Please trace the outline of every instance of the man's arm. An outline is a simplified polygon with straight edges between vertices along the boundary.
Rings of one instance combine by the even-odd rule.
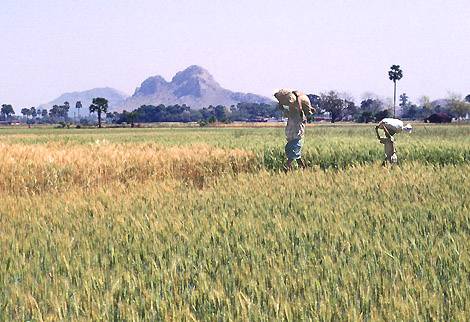
[[[387,138],[391,138],[392,137],[389,132],[386,126],[384,125],[383,124],[383,129]]]
[[[287,117],[288,113],[288,109],[286,109],[286,107],[280,103],[279,102],[277,106],[278,110],[282,111],[284,117]]]
[[[378,140],[381,140],[381,137],[380,137],[378,129],[379,129],[379,126],[376,126],[375,129]]]
[[[304,114],[303,110],[300,96],[297,96],[297,97],[298,106],[300,115],[304,121],[305,120],[306,120],[305,114]]]

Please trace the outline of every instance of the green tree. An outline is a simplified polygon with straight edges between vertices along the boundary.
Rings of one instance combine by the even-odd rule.
[[[100,129],[101,127],[101,115],[102,113],[106,113],[108,108],[108,100],[104,98],[98,97],[93,99],[92,103],[89,108],[90,113],[94,113],[96,112],[98,116],[98,123]]]
[[[465,99],[466,102],[470,103],[470,94],[466,96]]]
[[[53,105],[53,107],[49,110],[49,114],[50,118],[54,120],[60,117],[61,117],[61,108],[57,105]]]
[[[35,107],[31,107],[30,110],[30,115],[33,117],[31,118],[36,118],[37,116],[37,112]]]
[[[402,118],[415,119],[419,117],[420,115],[420,111],[417,105],[413,104],[409,99],[410,98],[404,92],[400,97],[400,102],[399,106],[401,107],[401,116]]]
[[[48,113],[48,110],[44,108],[43,108],[41,112],[41,114],[42,118],[43,118],[47,117]]]
[[[409,103],[409,98],[406,93],[404,93],[400,95],[400,101],[399,106],[403,109],[405,109],[408,105],[410,102]]]
[[[138,113],[135,111],[133,111],[127,114],[127,119],[129,123],[130,123],[132,128],[135,127],[135,122],[138,116]]]
[[[31,110],[28,108],[22,108],[21,110],[21,114],[23,114],[28,120],[29,115],[31,115]]]
[[[377,122],[378,122],[385,118],[390,117],[390,111],[387,109],[385,109],[378,112],[374,115],[376,123]]]
[[[382,112],[383,114],[384,107],[384,103],[378,98],[368,98],[361,101],[360,107],[358,111],[356,120],[361,123],[368,123],[374,121],[374,118]]]
[[[448,105],[450,109],[450,111],[458,117],[465,117],[468,112],[469,114],[470,110],[470,104],[466,103],[465,101],[461,99],[461,96],[457,94],[451,93],[449,96],[448,101]]]
[[[70,105],[68,101],[65,101],[63,105],[61,105],[61,111],[62,115],[64,118],[64,120],[67,120],[68,116],[69,108],[70,110]]]
[[[384,105],[382,101],[380,99],[376,98],[369,98],[362,101],[361,102],[360,107],[360,111],[363,112],[369,112],[373,114],[375,114],[384,109]]]
[[[393,116],[396,117],[396,82],[400,80],[403,76],[403,73],[399,65],[392,65],[390,71],[388,72],[389,78],[389,79],[393,81],[394,85],[394,104],[393,108],[394,108],[393,112]]]
[[[76,110],[77,109],[78,118],[80,121],[80,110],[82,107],[82,105],[81,101],[77,101],[75,105]]]
[[[4,119],[6,120],[11,117],[11,115],[15,114],[14,109],[13,111],[12,105],[8,104],[3,104],[0,111]]]
[[[64,105],[52,105],[54,106],[50,109],[49,114],[50,117],[57,120],[58,119],[65,121],[67,120],[68,113],[69,109],[69,105],[64,103]]]
[[[423,117],[426,118],[430,116],[433,112],[433,107],[429,97],[427,96],[422,96],[419,100],[419,104],[421,108],[421,112]]]
[[[209,117],[208,122],[212,124],[216,122],[217,121],[215,116],[213,115]]]
[[[214,113],[215,117],[218,121],[225,121],[227,118],[227,111],[226,107],[221,105],[217,105],[214,109]]]
[[[417,105],[410,103],[409,102],[403,110],[402,116],[403,118],[414,119],[412,120],[419,118],[421,114],[422,115],[420,110]]]
[[[372,112],[368,111],[362,111],[359,115],[357,119],[358,122],[361,123],[368,123],[373,121],[374,119],[374,115]]]
[[[331,116],[331,122],[333,123],[342,119],[343,113],[348,107],[348,102],[340,98],[338,93],[334,91],[331,91],[326,94],[321,92],[320,99],[320,109],[329,112]]]
[[[356,115],[358,111],[358,108],[353,100],[349,100],[345,99],[346,108],[345,110],[345,114],[351,116],[349,117],[354,118]]]

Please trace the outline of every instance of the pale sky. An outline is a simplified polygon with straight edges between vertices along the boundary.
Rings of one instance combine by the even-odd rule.
[[[393,95],[393,87],[386,74],[391,64],[400,64],[405,76],[398,84],[398,93],[406,92],[413,100],[427,94],[433,99],[447,96],[450,91],[465,95],[470,94],[470,0],[331,0],[327,1],[233,0],[0,0],[0,104],[7,103],[13,104],[16,110],[50,101],[65,92],[110,86],[129,94],[147,77],[158,74],[169,80],[176,72],[194,64],[205,67],[223,87],[237,91],[250,92],[272,97],[272,93],[279,88],[296,88],[308,93],[317,93],[331,89],[351,93],[359,102],[364,92],[373,92],[383,97]]]

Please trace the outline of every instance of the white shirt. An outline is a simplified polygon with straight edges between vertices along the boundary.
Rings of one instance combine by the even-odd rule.
[[[285,109],[285,114],[288,118],[287,125],[285,129],[286,138],[289,142],[294,139],[303,139],[305,132],[305,119],[300,114],[299,110],[292,106],[288,108],[290,109]]]

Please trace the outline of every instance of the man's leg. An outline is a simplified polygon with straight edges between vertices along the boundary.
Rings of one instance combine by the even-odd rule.
[[[286,172],[287,173],[291,168],[292,159],[289,158],[291,148],[290,143],[289,141],[288,141],[285,146],[285,153],[287,158],[287,162],[286,163],[283,167],[284,172]]]
[[[297,158],[297,162],[300,168],[301,167],[303,169],[307,168],[306,167],[305,163],[304,162],[300,157],[298,160]]]
[[[293,161],[292,159],[288,159],[287,163],[285,164],[283,168],[285,172],[287,172],[291,170],[292,166],[292,161]]]

